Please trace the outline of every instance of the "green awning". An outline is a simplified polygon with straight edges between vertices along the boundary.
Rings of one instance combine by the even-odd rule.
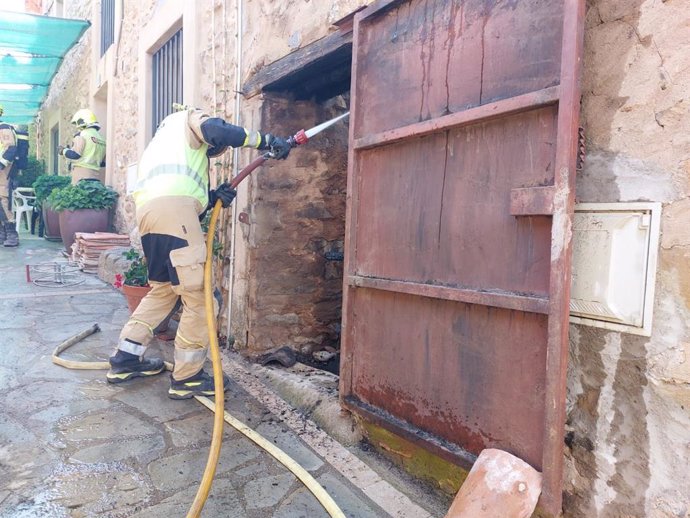
[[[65,55],[74,45],[90,25],[89,21],[73,19],[66,19],[0,10],[0,103],[4,108],[3,121],[18,124],[31,122],[38,112],[44,100],[51,82]]]

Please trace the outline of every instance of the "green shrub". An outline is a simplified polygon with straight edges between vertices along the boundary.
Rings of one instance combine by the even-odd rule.
[[[63,188],[70,184],[70,177],[51,174],[52,175],[41,175],[34,181],[32,186],[35,190],[36,200],[35,202],[38,207],[41,207],[43,202],[47,199],[54,189]]]
[[[148,286],[148,271],[146,261],[139,253],[138,251],[132,248],[128,251],[123,253],[123,254],[127,260],[131,261],[129,269],[124,274],[124,279],[123,283],[130,286]]]
[[[91,209],[104,209],[112,207],[114,205],[118,195],[116,191],[103,185],[97,181],[81,181],[76,185],[70,185],[60,189],[53,190],[46,200],[52,209],[58,212],[66,210]]]

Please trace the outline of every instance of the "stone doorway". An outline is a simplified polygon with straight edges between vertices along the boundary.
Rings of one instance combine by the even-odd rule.
[[[252,181],[247,212],[239,217],[239,227],[246,243],[244,280],[247,284],[245,329],[235,334],[237,346],[248,348],[250,355],[258,358],[282,348],[289,348],[300,362],[335,373],[339,372],[347,170],[349,129],[347,119],[315,137],[306,144],[294,150],[287,161],[269,161]],[[333,34],[330,40],[316,43],[317,48],[304,48],[265,68],[244,87],[255,93],[262,93],[261,127],[285,136],[321,123],[349,110],[351,47],[349,34]]]

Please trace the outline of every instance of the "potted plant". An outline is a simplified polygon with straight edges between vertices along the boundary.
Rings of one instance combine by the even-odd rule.
[[[76,232],[106,232],[109,228],[109,211],[114,205],[118,195],[116,191],[96,181],[82,181],[75,185],[69,185],[63,188],[54,190],[47,198],[47,203],[59,214],[60,232],[65,248],[69,251],[74,241]]]
[[[41,175],[34,181],[32,186],[34,189],[36,198],[35,204],[41,212],[42,216],[43,237],[48,240],[53,241],[61,241],[60,233],[58,213],[53,210],[46,201],[53,190],[66,187],[70,182],[69,176],[60,176],[56,174],[49,175]],[[39,237],[41,234],[41,228],[39,228]]]
[[[148,275],[147,266],[145,260],[138,251],[132,248],[128,251],[123,253],[126,259],[130,261],[130,267],[122,274],[116,274],[115,281],[113,285],[117,288],[121,289],[122,293],[125,295],[130,312],[133,313],[143,298],[151,289],[148,280]]]

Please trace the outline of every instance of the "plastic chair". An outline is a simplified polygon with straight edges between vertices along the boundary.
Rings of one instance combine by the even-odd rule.
[[[13,192],[13,202],[12,206],[15,217],[15,228],[19,233],[22,214],[25,215],[26,227],[28,231],[30,228],[31,216],[34,210],[34,202],[36,198],[35,193],[33,188],[23,187],[18,187]]]

